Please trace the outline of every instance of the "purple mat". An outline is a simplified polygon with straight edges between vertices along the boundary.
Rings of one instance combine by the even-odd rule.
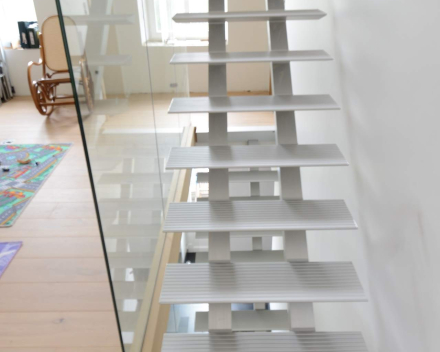
[[[6,269],[22,245],[22,242],[2,242],[4,243],[0,243],[0,278]]]

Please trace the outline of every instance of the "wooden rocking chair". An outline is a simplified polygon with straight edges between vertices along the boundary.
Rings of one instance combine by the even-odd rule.
[[[28,79],[29,87],[33,100],[38,111],[43,115],[50,116],[56,106],[66,105],[70,105],[74,104],[73,95],[57,95],[56,91],[59,84],[71,84],[70,77],[58,78],[53,77],[60,74],[69,75],[68,66],[65,54],[63,41],[58,16],[51,16],[44,21],[41,29],[40,40],[40,59],[38,63],[30,61],[28,65]],[[31,74],[33,66],[42,66],[43,77],[37,81],[32,80]]]

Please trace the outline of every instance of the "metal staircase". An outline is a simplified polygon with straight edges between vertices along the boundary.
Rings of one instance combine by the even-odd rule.
[[[177,22],[209,22],[209,53],[188,53],[176,55],[170,63],[177,64],[196,64],[204,63],[209,65],[209,97],[173,99],[169,113],[209,113],[209,131],[204,141],[207,146],[172,149],[167,169],[209,168],[209,173],[198,173],[198,182],[209,183],[209,201],[171,204],[163,228],[165,232],[202,232],[209,240],[208,263],[186,264],[167,264],[160,300],[161,304],[208,303],[207,329],[210,334],[165,334],[162,352],[197,351],[201,352],[222,351],[245,352],[249,351],[302,352],[364,352],[366,348],[361,334],[353,332],[315,332],[313,302],[364,302],[366,298],[352,263],[343,262],[309,262],[306,230],[356,230],[357,226],[343,200],[303,200],[300,167],[343,166],[349,165],[335,145],[298,145],[295,110],[333,110],[339,107],[328,95],[293,95],[290,66],[290,61],[306,61],[329,60],[329,56],[323,51],[293,52],[288,49],[286,20],[318,20],[326,15],[318,10],[284,10],[284,0],[267,0],[267,12],[225,12],[224,0],[209,0],[209,13],[192,13],[178,14],[173,18]],[[227,126],[227,112],[274,111],[276,120],[276,145],[232,145]],[[262,62],[271,62],[273,91],[273,96],[226,97],[226,64],[233,62]],[[225,53],[225,25],[226,21],[268,21],[271,51],[267,53]],[[262,255],[249,256],[249,262],[235,261],[230,249],[230,236],[241,234],[254,237],[282,235],[284,239],[284,261],[280,261],[279,253],[274,254],[274,261],[264,260]],[[280,184],[280,199],[260,198],[258,191],[247,200],[229,199],[229,182],[257,182],[276,179]],[[277,313],[258,310],[244,313],[231,311],[231,303],[252,303],[256,305],[270,302],[288,303],[288,311]],[[276,174],[270,170],[258,171],[260,167],[279,168]],[[277,330],[277,327],[288,332],[268,332],[263,330]],[[250,168],[250,171],[229,171],[235,169]],[[274,320],[274,315],[281,316],[282,322]]]

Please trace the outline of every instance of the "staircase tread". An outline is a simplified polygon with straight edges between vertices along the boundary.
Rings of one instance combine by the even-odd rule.
[[[266,200],[260,201],[255,200],[251,201],[208,201],[192,203],[172,203],[169,208],[163,230],[165,232],[218,232],[241,231],[283,231],[352,229],[356,230],[357,226],[343,200]]]
[[[222,97],[208,97],[176,98],[173,99],[169,108],[169,113],[217,113],[240,112],[288,111],[326,110],[338,110],[339,108],[335,101],[328,95],[297,95],[275,96],[270,95],[262,96],[244,96]]]
[[[160,300],[162,304],[224,303],[250,303],[281,302],[285,303],[302,302],[353,302],[366,301],[366,298],[352,263],[346,262],[300,262],[296,263],[280,262],[265,262],[261,263],[189,264],[168,264],[165,273]]]
[[[217,11],[213,11],[205,13],[179,13],[174,16],[173,20],[178,23],[205,22],[217,22],[221,23],[226,21],[230,22],[261,21],[265,21],[304,20],[317,20],[327,15],[322,11],[312,9],[314,10],[279,10],[257,11],[229,12]]]
[[[320,145],[263,145],[241,146],[206,146],[184,147],[172,147],[166,166],[167,170],[198,168],[223,169],[228,168],[288,167],[337,166],[347,166],[348,163],[336,145],[330,144],[322,144]]]
[[[172,64],[214,64],[237,63],[264,62],[279,62],[302,61],[328,61],[333,59],[324,51],[322,50],[307,50],[302,51],[280,51],[258,52],[237,52],[211,53],[207,52],[185,53],[178,53],[173,56],[170,62]]]
[[[357,332],[320,332],[306,333],[284,332],[242,332],[240,333],[206,334],[199,334],[165,333],[162,348],[162,352],[191,352],[195,351],[202,352],[252,352],[256,351],[263,352],[337,352],[368,352],[361,333]]]
[[[265,170],[263,171],[237,171],[229,172],[229,183],[240,183],[261,182],[275,182],[279,180],[278,171],[269,171]],[[208,183],[209,173],[205,172],[200,172],[196,174],[197,179],[197,183]]]

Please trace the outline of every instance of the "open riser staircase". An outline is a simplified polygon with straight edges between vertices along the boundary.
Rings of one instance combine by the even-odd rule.
[[[168,113],[209,113],[209,132],[204,134],[202,146],[172,149],[166,167],[170,170],[206,168],[210,171],[197,174],[197,183],[209,183],[209,199],[192,203],[174,203],[170,205],[163,229],[166,232],[194,232],[209,239],[209,252],[204,259],[195,264],[167,264],[160,300],[161,304],[209,304],[209,313],[198,314],[200,321],[205,320],[208,334],[165,334],[162,352],[197,351],[201,352],[224,351],[362,352],[367,351],[361,334],[356,332],[316,332],[313,306],[313,302],[361,302],[367,300],[352,263],[345,262],[309,262],[306,230],[342,230],[357,229],[356,224],[343,200],[303,200],[300,167],[348,166],[348,163],[336,145],[298,145],[295,111],[339,109],[336,103],[329,95],[293,95],[290,65],[290,61],[323,61],[332,59],[323,51],[289,51],[286,22],[293,20],[319,20],[326,14],[318,10],[285,10],[283,0],[267,0],[267,12],[225,12],[225,0],[209,0],[209,13],[193,13],[177,14],[173,20],[177,22],[209,22],[209,53],[176,53],[170,64],[207,64],[209,68],[209,97],[174,98]],[[249,63],[254,62],[271,62],[273,96],[228,97],[226,89],[226,64],[231,63]],[[234,112],[254,112],[274,111],[276,123],[274,145],[251,137],[246,144],[230,143],[235,137],[228,131],[227,114]],[[225,24],[229,21],[267,21],[270,41],[270,52],[227,53],[225,45]],[[236,260],[230,249],[231,236],[253,237],[254,249],[262,253],[258,244],[263,236],[283,236],[284,250],[265,255],[248,255],[249,260]],[[230,183],[250,183],[251,196],[247,198],[229,198]],[[280,182],[280,197],[260,196],[259,183],[264,181]],[[231,303],[253,303],[256,310],[248,312],[232,312]],[[288,311],[266,311],[266,303],[288,303]],[[271,330],[287,330],[283,332],[271,332]]]

